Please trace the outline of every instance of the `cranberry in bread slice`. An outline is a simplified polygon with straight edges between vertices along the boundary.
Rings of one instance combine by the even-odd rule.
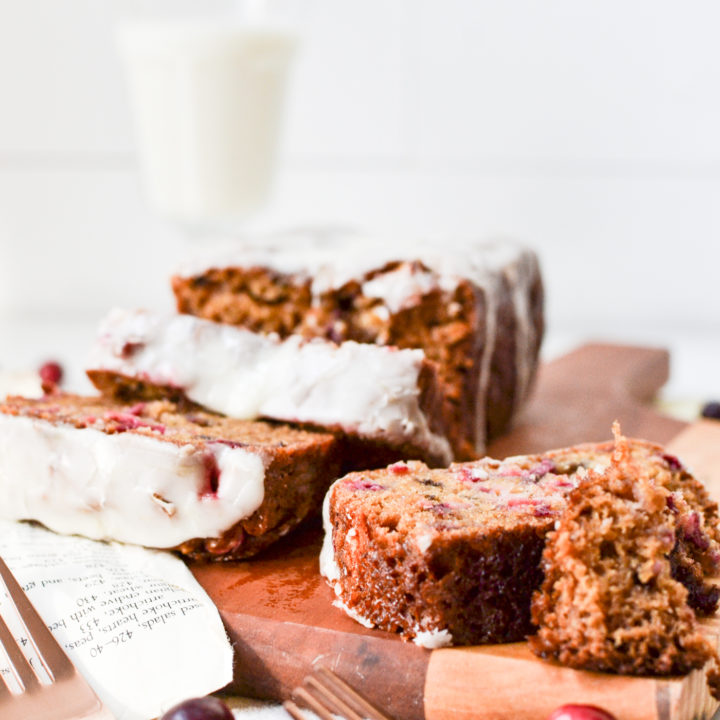
[[[58,394],[35,400],[16,397],[8,398],[0,407],[0,517],[13,520],[35,520],[57,532],[175,550],[192,557],[225,560],[251,556],[291,530],[306,517],[319,510],[323,494],[339,470],[337,440],[330,434],[295,429],[281,424],[234,420],[198,410],[182,411],[169,401],[123,404],[100,398]]]

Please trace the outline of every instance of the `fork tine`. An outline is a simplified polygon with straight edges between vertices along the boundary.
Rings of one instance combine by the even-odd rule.
[[[318,715],[323,720],[335,720],[330,713],[322,703],[303,687],[301,687],[296,689],[295,696]]]
[[[103,705],[87,682],[77,671],[49,630],[2,559],[0,557],[0,576],[25,628],[27,639],[49,677],[50,683],[42,683],[13,637],[4,620],[0,616],[0,641],[7,652],[17,683],[23,687],[21,692],[12,692],[13,688],[4,678],[0,684],[0,714],[3,720],[49,720],[59,718],[84,718],[88,720],[112,720],[112,715]]]
[[[37,655],[51,678],[56,680],[67,675],[71,675],[75,673],[74,667],[62,648],[49,630],[40,616],[37,612],[2,558],[0,558],[0,574],[28,632],[29,638]],[[42,653],[37,645],[43,645]]]
[[[316,679],[322,678],[325,691],[331,693],[333,697],[346,706],[349,706],[361,718],[368,718],[371,720],[391,720],[388,716],[381,712],[367,701],[366,699],[326,667],[320,666],[316,671]]]
[[[324,720],[333,720],[330,711],[340,715],[347,720],[391,720],[391,718],[378,710],[346,683],[326,667],[319,667],[304,679],[304,684],[294,690],[294,696],[306,706],[312,710]],[[291,701],[287,701],[283,704],[286,711],[296,720],[304,720],[304,716],[296,704]]]
[[[9,629],[4,619],[0,616],[0,645],[2,645],[6,652],[16,676],[20,681],[25,691],[30,692],[36,690],[40,684],[38,679],[30,664],[18,645],[13,635]]]
[[[283,702],[284,709],[296,720],[306,720],[299,708],[292,700],[287,700]]]
[[[325,685],[315,676],[310,676],[305,679],[306,689],[315,699],[322,703],[332,711],[340,715],[348,720],[364,720],[365,716],[361,715],[352,707]]]

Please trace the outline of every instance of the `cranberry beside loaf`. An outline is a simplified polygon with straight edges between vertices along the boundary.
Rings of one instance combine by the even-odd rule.
[[[609,465],[615,445],[611,442],[557,450],[538,455],[455,464],[444,470],[432,470],[419,462],[399,463],[382,470],[349,474],[334,483],[325,499],[326,533],[320,568],[337,594],[337,603],[360,622],[404,635],[427,647],[520,640],[533,631],[530,613],[531,597],[543,578],[540,562],[547,535],[565,511],[568,495],[592,472],[602,473]],[[692,606],[707,613],[717,606],[717,593],[707,576],[717,576],[717,505],[710,500],[701,484],[660,447],[643,441],[630,441],[630,452],[636,463],[656,482],[696,514],[684,517],[698,532],[679,530],[670,555],[674,576],[688,588]]]
[[[233,420],[199,410],[183,411],[168,401],[125,404],[94,397],[55,395],[40,399],[8,398],[0,407],[0,517],[16,520],[35,520],[58,532],[176,550],[190,557],[225,560],[251,556],[288,532],[302,520],[319,509],[324,492],[340,470],[336,439],[331,434],[301,430],[278,424]]]
[[[262,238],[258,245],[231,249],[226,255],[198,261],[180,271],[172,280],[178,311],[264,333],[276,333],[283,338],[296,334],[306,338],[322,337],[339,343],[346,341],[420,349],[437,367],[443,390],[438,419],[447,430],[454,460],[474,459],[484,452],[487,439],[503,433],[528,393],[534,377],[543,330],[543,289],[536,256],[530,251],[507,242],[443,244],[385,242],[346,233],[304,233]]]

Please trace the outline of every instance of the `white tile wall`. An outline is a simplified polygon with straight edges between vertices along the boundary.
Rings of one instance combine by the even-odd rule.
[[[303,45],[294,70],[276,195],[260,222],[267,225],[334,222],[420,233],[501,234],[521,237],[540,251],[548,287],[548,317],[551,334],[675,342],[682,333],[720,339],[720,299],[717,280],[720,261],[720,4],[708,1],[592,0],[505,0],[306,0],[301,6]],[[230,0],[0,0],[0,317],[11,320],[52,316],[92,321],[113,304],[168,305],[167,275],[184,248],[182,237],[148,210],[139,191],[134,162],[132,132],[114,34],[119,19],[141,12],[177,12],[179,8],[224,9]],[[0,364],[12,362],[12,347],[0,342]]]
[[[599,177],[585,174],[473,173],[429,171],[383,172],[382,197],[377,194],[377,172],[288,171],[280,184],[277,203],[292,221],[309,222],[327,208],[325,215],[338,223],[360,223],[367,217],[374,226],[395,228],[406,233],[508,235],[524,239],[539,251],[546,277],[551,326],[571,329],[597,326],[599,332],[620,331],[625,323],[713,330],[720,340],[720,297],[715,294],[720,242],[720,183],[703,179],[660,177]]]
[[[114,49],[112,20],[107,1],[83,0],[26,0],[22,2],[1,0],[0,12],[0,156],[15,161],[31,158],[37,160],[58,158],[69,163],[90,157],[97,160],[119,151],[129,153],[132,143],[125,100],[122,91],[122,71]]]
[[[53,168],[31,166],[0,170],[0,303],[7,316],[27,315],[32,319],[49,315],[98,317],[112,305],[169,306],[170,294],[167,278],[170,268],[169,260],[177,251],[180,240],[147,210],[140,195],[136,175],[130,170],[72,167],[68,164]]]
[[[556,167],[626,170],[635,165],[652,172],[660,166],[720,167],[720,135],[714,131],[720,120],[720,104],[716,88],[720,64],[715,29],[720,21],[720,6],[710,3],[645,2],[618,0],[603,2],[567,0],[514,0],[502,3],[449,0],[442,2],[422,2],[417,17],[413,56],[419,72],[414,75],[412,103],[425,108],[418,125],[418,150],[422,155],[442,161],[496,159],[533,161]]]
[[[412,107],[410,100],[412,73],[410,34],[415,14],[413,0],[364,0],[360,2],[321,0],[312,6],[312,12],[305,21],[305,43],[298,55],[290,102],[286,141],[289,158],[301,158],[314,164],[319,161],[336,165],[403,165],[413,152],[411,127]]]

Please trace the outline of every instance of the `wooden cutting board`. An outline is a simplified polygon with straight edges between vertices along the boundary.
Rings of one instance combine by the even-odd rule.
[[[235,648],[236,663],[232,691],[260,698],[285,699],[317,662],[326,664],[398,720],[511,720],[544,720],[556,706],[569,702],[594,704],[607,708],[620,720],[686,720],[710,718],[718,705],[707,694],[701,670],[681,678],[634,678],[571,670],[533,656],[524,643],[428,651],[382,631],[365,629],[332,605],[333,594],[318,573],[319,528],[312,528],[286,539],[259,559],[231,564],[194,566],[192,570],[218,607]],[[496,457],[546,450],[579,442],[609,440],[613,420],[618,419],[625,434],[666,444],[695,470],[720,498],[720,422],[708,421],[691,425],[660,415],[647,404],[669,377],[669,357],[665,350],[589,344],[542,367],[533,398],[510,434],[492,444],[488,453]],[[706,622],[707,631],[716,641],[720,634],[720,622]]]

